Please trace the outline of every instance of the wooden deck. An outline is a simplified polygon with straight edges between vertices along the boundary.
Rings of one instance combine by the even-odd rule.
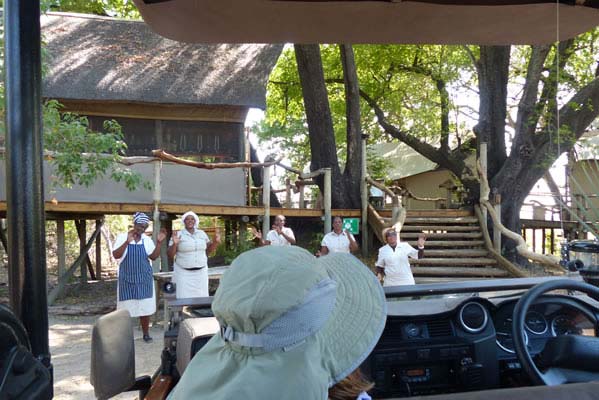
[[[152,203],[117,203],[95,202],[46,202],[45,207],[47,218],[54,219],[63,215],[87,216],[92,219],[99,215],[108,215],[131,214],[139,211],[151,213],[154,207]],[[256,206],[230,206],[187,204],[175,204],[161,203],[158,210],[171,214],[182,214],[191,209],[199,215],[216,216],[253,216],[264,215],[264,208]],[[471,216],[471,212],[464,210],[412,210],[408,211],[408,217],[413,218],[443,215],[448,218],[457,218]],[[320,209],[276,208],[270,207],[270,216],[281,214],[290,217],[320,217],[324,215],[324,210]],[[332,209],[332,215],[358,218],[362,215],[360,209]],[[0,205],[0,216],[4,216],[6,212],[6,202],[2,201]],[[387,210],[380,210],[380,214],[385,217],[391,217],[391,209]]]

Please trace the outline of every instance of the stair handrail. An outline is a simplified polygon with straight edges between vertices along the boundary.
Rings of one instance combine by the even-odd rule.
[[[389,188],[383,184],[374,180],[367,174],[365,178],[366,183],[376,187],[391,197],[392,201],[392,209],[391,224],[383,224],[384,226],[389,227],[393,229],[399,234],[402,228],[406,218],[406,209],[402,206],[400,196],[394,192]],[[378,212],[373,207],[369,207],[374,214],[377,219],[382,220],[382,218]]]
[[[555,272],[563,272],[563,267],[561,267],[559,258],[552,255],[544,255],[536,253],[530,250],[521,235],[508,229],[502,224],[489,200],[490,187],[485,173],[480,161],[478,159],[477,166],[477,171],[479,175],[481,190],[479,200],[480,205],[486,209],[493,222],[495,228],[500,230],[502,234],[517,243],[516,249],[521,256],[537,262],[549,268]]]

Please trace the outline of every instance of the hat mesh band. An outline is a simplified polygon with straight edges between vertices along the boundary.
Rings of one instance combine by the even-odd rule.
[[[278,349],[284,349],[293,345],[312,335],[322,328],[331,315],[335,304],[337,283],[329,278],[325,278],[309,290],[301,304],[292,308],[275,320],[258,334],[251,334],[235,331],[231,326],[221,326],[221,334],[224,340],[246,347],[254,347],[261,348],[266,351],[272,351]]]

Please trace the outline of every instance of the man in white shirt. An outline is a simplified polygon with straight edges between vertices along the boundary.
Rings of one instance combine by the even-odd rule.
[[[286,246],[291,245],[295,245],[296,243],[295,237],[293,231],[289,228],[284,226],[285,224],[285,217],[282,215],[277,215],[272,226],[272,230],[267,233],[266,239],[263,239],[262,233],[254,229],[252,231],[255,237],[260,240],[260,245]]]
[[[343,229],[343,222],[341,217],[333,217],[333,231],[325,235],[321,243],[320,255],[324,255],[337,252],[348,253],[358,250],[358,245],[353,236],[349,231]]]
[[[376,264],[377,275],[381,281],[384,277],[384,286],[411,285],[415,283],[409,262],[408,257],[416,259],[422,258],[424,251],[424,244],[426,239],[424,234],[419,235],[418,240],[418,251],[407,243],[403,242],[398,242],[397,233],[394,229],[389,229],[384,233],[387,244],[379,249],[378,258]]]

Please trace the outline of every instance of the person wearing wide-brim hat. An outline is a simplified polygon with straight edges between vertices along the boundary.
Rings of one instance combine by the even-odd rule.
[[[383,290],[373,273],[354,256],[340,253],[317,258],[302,248],[266,246],[246,252],[234,260],[230,268],[223,276],[212,305],[213,312],[220,325],[220,330],[194,357],[169,397],[170,400],[195,399],[236,399],[253,400],[274,399],[323,400],[328,398],[328,389],[358,368],[375,346],[384,328],[386,317],[386,304]]]
[[[166,230],[161,230],[157,237],[157,245],[144,233],[149,224],[149,218],[145,213],[139,212],[133,216],[133,228],[126,233],[122,233],[117,236],[114,245],[113,256],[119,261],[117,293],[117,309],[127,309],[132,317],[139,317],[144,341],[148,343],[152,341],[149,331],[150,316],[156,312],[156,306],[152,267],[149,260],[155,260],[160,254],[160,245],[166,238]]]

